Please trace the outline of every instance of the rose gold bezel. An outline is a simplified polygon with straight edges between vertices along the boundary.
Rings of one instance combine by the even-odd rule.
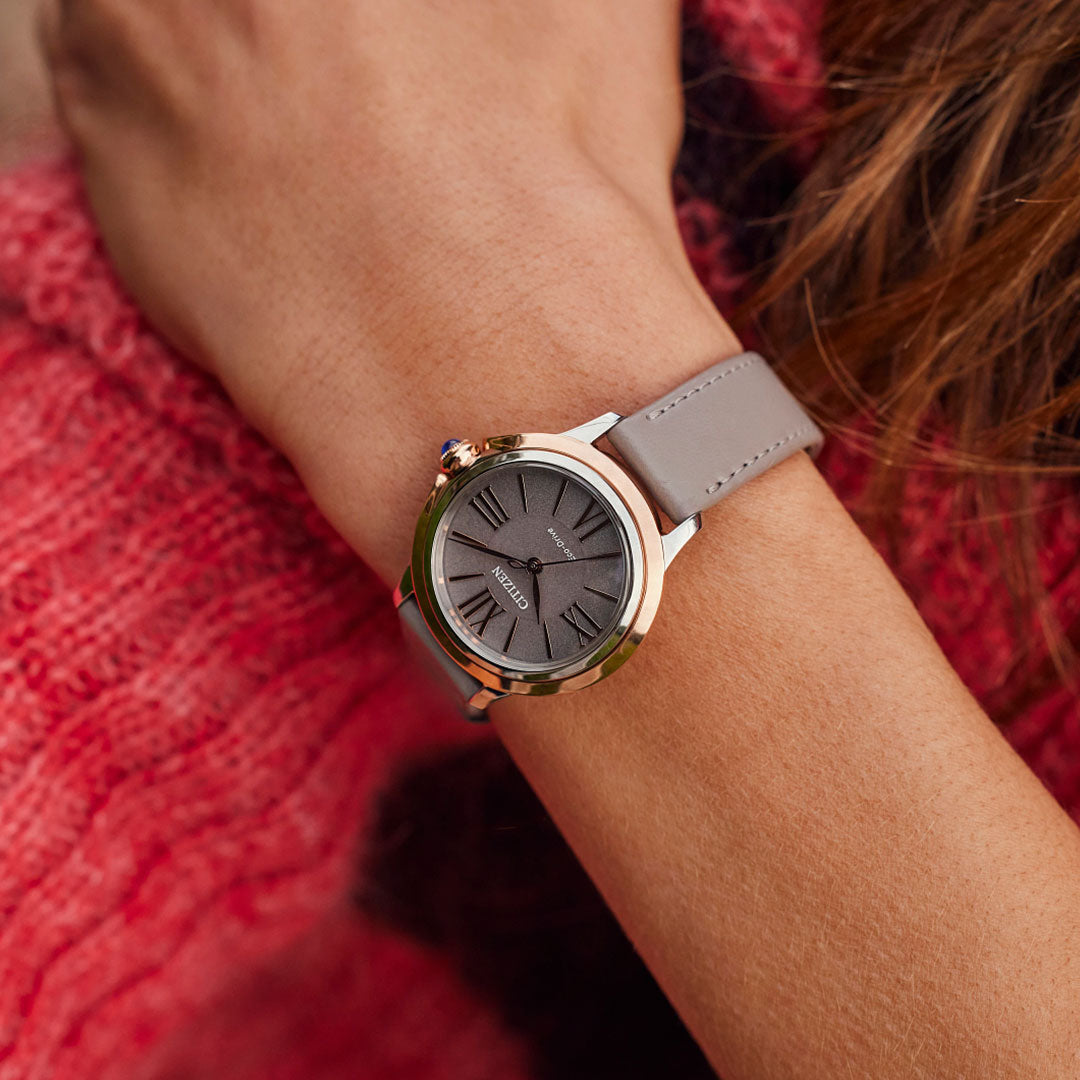
[[[661,596],[665,560],[657,518],[648,501],[624,469],[613,458],[577,438],[553,434],[519,434],[486,439],[474,463],[452,476],[438,476],[418,521],[407,579],[425,623],[440,647],[486,689],[490,698],[503,694],[548,695],[573,691],[596,683],[619,668],[633,653],[652,624]],[[483,470],[511,462],[529,460],[557,464],[607,495],[629,540],[631,581],[628,601],[615,626],[590,655],[541,672],[508,670],[471,650],[450,625],[436,598],[432,559],[440,523],[456,492]]]

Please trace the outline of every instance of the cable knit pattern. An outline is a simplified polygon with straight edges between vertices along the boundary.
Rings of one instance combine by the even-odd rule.
[[[200,1026],[199,1057],[210,1076],[355,1076],[356,1051],[385,1076],[501,1078],[517,1074],[515,1050],[437,962],[358,924],[346,910],[364,813],[387,758],[434,739],[471,737],[456,718],[416,696],[407,683],[396,619],[384,589],[316,512],[287,463],[242,422],[215,384],[158,344],[113,282],[70,168],[56,164],[0,180],[0,847],[0,1077],[126,1077],[157,1074],[186,1024],[224,1007],[219,999],[248,973],[247,1001],[255,1002],[250,973],[288,947],[306,960],[280,1003],[316,996],[319,1016],[294,1021],[314,1039],[283,1043],[280,1026],[250,1006],[239,1029]],[[418,1010],[440,1016],[426,1044],[405,1020],[409,1039],[386,1038],[386,1020]],[[273,987],[283,974],[278,960],[264,976]]]
[[[525,1075],[522,1050],[437,956],[365,923],[347,901],[373,793],[399,756],[426,745],[490,737],[457,721],[411,681],[387,593],[314,509],[289,465],[244,423],[214,383],[160,345],[116,286],[90,222],[75,174],[64,164],[49,164],[0,180],[0,1080],[216,1077],[508,1080]],[[927,477],[912,478],[896,569],[962,676],[992,711],[1035,667],[1016,668],[994,546],[951,528],[951,491]],[[776,124],[791,125],[819,103],[806,89],[819,67],[812,45],[817,9],[780,0],[731,3],[700,0],[700,13],[756,73],[784,75],[786,90],[760,91]],[[1080,813],[1080,718],[1075,697],[1052,682],[1030,700],[1008,735],[1071,813]],[[1078,506],[1071,490],[1046,491],[1056,504],[1042,516],[1042,569],[1061,615],[1074,618],[1080,597]],[[688,250],[703,278],[712,267],[718,300],[735,280],[723,262],[723,218],[699,204],[683,213]],[[866,462],[834,444],[821,463],[840,495],[855,498]]]

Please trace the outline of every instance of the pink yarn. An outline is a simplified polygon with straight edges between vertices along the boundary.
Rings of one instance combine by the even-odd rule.
[[[215,384],[158,344],[116,287],[87,215],[76,176],[66,165],[46,165],[0,180],[0,747],[0,1077],[124,1077],[160,1075],[173,1057],[193,1055],[213,1075],[268,1077],[354,1076],[360,1059],[373,1077],[512,1077],[518,1073],[516,1048],[435,957],[362,924],[348,908],[360,837],[374,788],[395,756],[433,741],[483,737],[412,688],[387,592],[315,511],[288,464],[243,423]]]

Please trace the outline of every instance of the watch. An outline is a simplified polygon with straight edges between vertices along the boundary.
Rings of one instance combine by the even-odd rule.
[[[578,690],[611,675],[630,657],[649,629],[660,600],[664,574],[679,551],[701,526],[701,512],[772,466],[801,450],[818,451],[823,435],[760,354],[746,353],[721,361],[629,416],[611,412],[560,434],[514,434],[488,438],[479,444],[454,438],[441,448],[441,470],[419,516],[410,561],[394,597],[406,628],[441,674],[470,719],[483,719],[488,704],[508,694],[543,695]],[[660,511],[672,526],[662,532]]]

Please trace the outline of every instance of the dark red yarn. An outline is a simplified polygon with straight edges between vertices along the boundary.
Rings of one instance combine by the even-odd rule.
[[[488,736],[446,715],[407,671],[387,593],[314,510],[289,466],[244,424],[214,384],[160,346],[116,287],[67,165],[34,166],[0,182],[0,1078],[228,1077],[507,1080],[528,1074],[529,1050],[464,983],[444,955],[360,916],[352,901],[358,857],[375,798],[401,762],[437,746],[487,745]],[[895,569],[966,683],[998,715],[1041,666],[1039,650],[1019,667],[994,541],[984,530],[954,528],[954,490],[921,474],[910,479]],[[743,67],[791,82],[755,82],[759,106],[772,123],[788,126],[818,103],[804,88],[818,72],[813,46],[816,12],[794,0],[699,0],[698,15]],[[1075,696],[1052,681],[1035,690],[1006,733],[1071,814],[1080,814],[1080,714]],[[1080,515],[1073,490],[1046,487],[1039,561],[1056,609],[1070,623],[1080,604]],[[681,212],[691,259],[722,305],[741,282],[730,222],[689,181],[683,182]],[[842,497],[855,498],[867,463],[834,445],[821,464]]]

